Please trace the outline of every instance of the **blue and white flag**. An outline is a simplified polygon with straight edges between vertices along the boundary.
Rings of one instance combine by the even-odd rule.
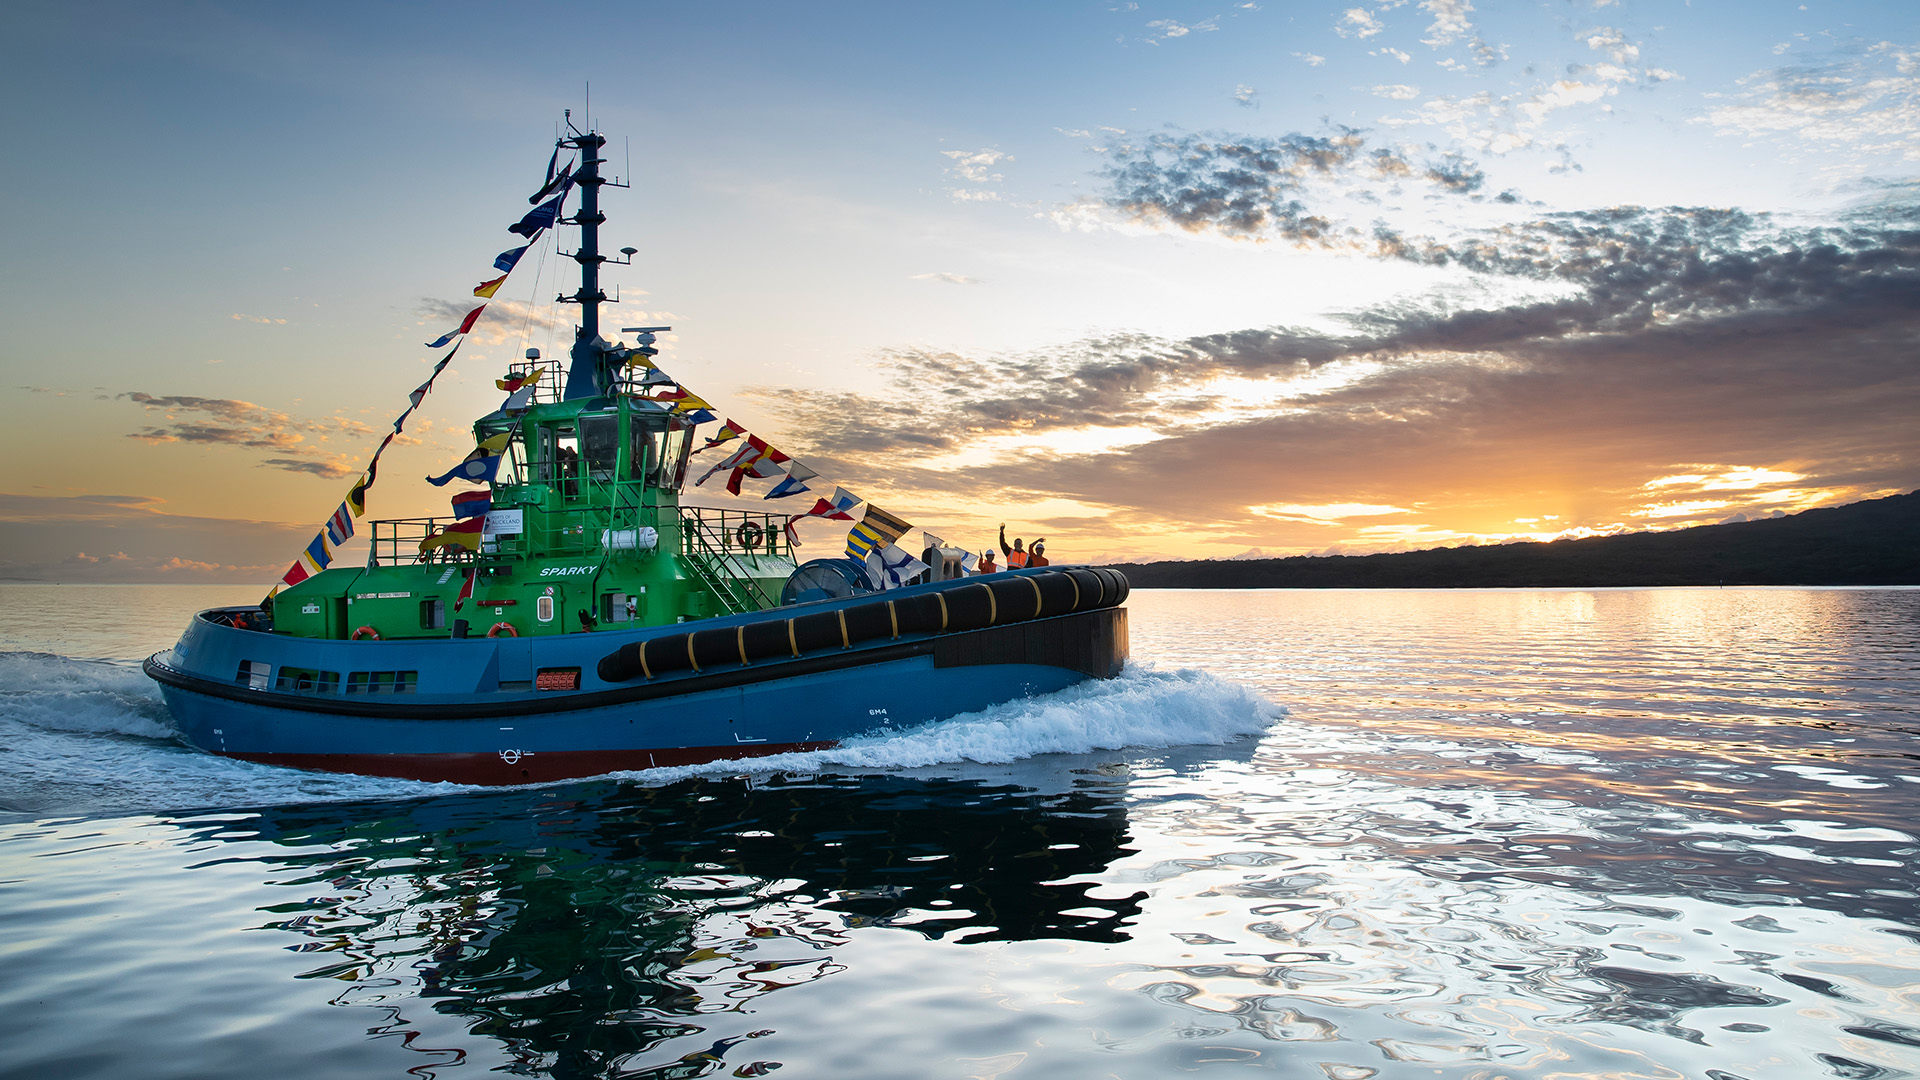
[[[764,495],[764,499],[783,498],[811,490],[804,481],[818,477],[817,473],[797,461],[789,461],[788,474]]]
[[[902,587],[930,568],[925,563],[903,551],[895,545],[890,544],[870,552],[866,560],[866,567],[869,578],[877,588],[884,590]]]
[[[495,268],[505,273],[510,273],[520,259],[530,247],[531,243],[519,247],[510,249],[497,256],[493,264]],[[529,237],[530,241],[537,238],[537,234]]]
[[[444,486],[457,478],[474,483],[493,483],[499,467],[503,451],[511,436],[511,432],[503,432],[481,442],[460,464],[438,477],[427,477],[427,482],[437,486]]]

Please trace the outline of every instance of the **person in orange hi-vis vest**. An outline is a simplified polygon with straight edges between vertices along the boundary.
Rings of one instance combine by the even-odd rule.
[[[999,540],[1000,546],[1008,569],[1024,568],[1028,561],[1028,553],[1024,550],[1021,538],[1014,539],[1010,548],[1006,536],[1006,527],[1004,523],[1000,524]]]

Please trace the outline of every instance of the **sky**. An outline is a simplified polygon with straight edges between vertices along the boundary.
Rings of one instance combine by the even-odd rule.
[[[609,136],[603,247],[639,250],[607,275],[606,326],[664,325],[661,366],[730,417],[839,485],[953,542],[984,550],[1001,522],[1063,562],[1376,552],[1744,521],[1920,488],[1920,6],[1900,3],[1635,3],[1631,0],[967,4],[25,3],[0,39],[0,196],[15,209],[0,261],[0,363],[14,403],[0,432],[0,580],[273,582],[324,521],[439,354],[421,345],[454,326],[540,181],[565,109]],[[527,346],[564,354],[575,316],[550,235],[519,267],[381,465],[370,517],[445,515],[447,491],[424,484],[471,448],[470,422],[499,404],[493,381]],[[802,555],[835,554],[834,525],[815,523]],[[709,483],[687,501],[727,504]]]

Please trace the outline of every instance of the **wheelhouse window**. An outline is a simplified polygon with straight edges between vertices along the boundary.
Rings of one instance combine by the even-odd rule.
[[[527,478],[524,473],[526,457],[523,433],[515,423],[497,421],[491,424],[484,424],[476,428],[476,438],[481,441],[509,432],[510,437],[503,451],[499,475],[504,478],[513,478],[513,482],[524,482]]]
[[[616,468],[619,445],[619,426],[617,414],[610,412],[601,414],[584,414],[577,419],[580,439],[580,451],[589,477],[603,482],[612,479]]]
[[[675,419],[634,417],[630,458],[633,477],[641,480],[649,487],[677,490],[683,482],[689,456],[692,429]]]

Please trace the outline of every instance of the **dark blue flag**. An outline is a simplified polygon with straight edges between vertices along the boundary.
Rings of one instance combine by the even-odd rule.
[[[556,192],[572,186],[573,181],[572,162],[564,170],[556,175],[550,175],[548,179],[538,191],[528,199],[530,204],[537,203]]]
[[[517,223],[509,227],[510,232],[527,237],[530,240],[540,231],[553,227],[558,218],[562,201],[565,196],[564,192],[530,211]]]
[[[510,273],[521,257],[529,248],[531,244],[504,251],[493,262],[494,267],[506,273]],[[528,240],[535,239],[534,235],[529,235]]]

